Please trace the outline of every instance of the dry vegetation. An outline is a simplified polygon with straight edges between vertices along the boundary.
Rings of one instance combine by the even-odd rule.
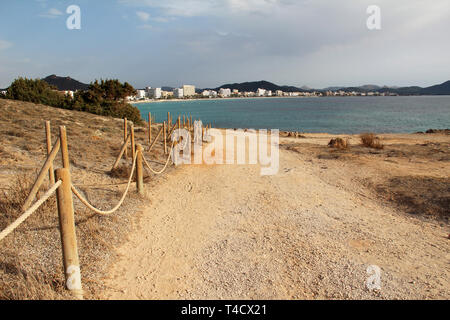
[[[372,133],[365,133],[360,135],[361,142],[363,146],[370,148],[379,149],[383,149],[384,147],[379,137],[376,136]]]
[[[347,139],[343,140],[345,139],[339,138],[334,138],[336,139],[331,139],[328,145],[329,147],[339,149],[345,149],[349,148],[349,140]]]
[[[354,185],[355,192],[359,193],[364,192],[366,196],[376,198],[398,209],[401,213],[410,215],[414,217],[430,219],[442,223],[448,223],[450,216],[450,136],[446,130],[439,131],[435,130],[430,134],[384,135],[377,137],[372,134],[334,138],[328,143],[330,137],[326,134],[306,134],[306,138],[299,142],[292,140],[282,141],[281,147],[309,157],[308,161],[319,164],[322,169],[319,174],[329,181],[335,178],[338,184]]]
[[[2,141],[0,148],[0,229],[2,230],[20,215],[20,208],[40,168],[45,160],[45,145],[44,120],[50,120],[52,124],[52,133],[54,142],[58,133],[58,126],[63,125],[67,127],[72,176],[73,182],[95,206],[105,209],[113,207],[117,202],[123,191],[131,160],[122,160],[119,168],[116,172],[108,174],[123,141],[122,121],[116,119],[79,112],[63,110],[35,104],[0,99],[0,137]],[[64,280],[63,276],[62,257],[55,196],[52,196],[45,204],[22,225],[0,243],[0,299],[71,299],[63,287]],[[124,205],[117,213],[111,216],[98,216],[87,210],[75,199],[75,209],[77,233],[85,298],[97,299],[104,288],[103,281],[106,271],[116,255],[115,248],[126,240],[127,234],[146,199],[139,198],[135,193],[131,192]],[[157,144],[151,154],[146,154],[147,159],[163,162],[162,142]],[[137,128],[136,141],[144,145],[148,143],[146,130]],[[158,183],[157,177],[146,176],[147,189],[153,187]],[[54,167],[61,167],[60,156],[58,156]],[[152,134],[156,135],[158,129],[156,125]],[[49,186],[45,183],[42,192]]]

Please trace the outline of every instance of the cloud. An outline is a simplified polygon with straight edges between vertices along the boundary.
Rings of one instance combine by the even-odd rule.
[[[47,18],[55,18],[59,17],[63,15],[63,12],[55,8],[51,8],[46,12],[44,13],[39,15],[40,17]]]
[[[207,1],[203,0],[129,0],[117,0],[121,4],[142,7],[148,7],[157,9],[169,16],[182,16],[187,17],[221,15],[225,13],[244,14],[252,13],[257,14],[269,14],[278,7],[292,4],[287,0],[211,0]]]
[[[150,14],[146,12],[141,11],[137,11],[136,14],[138,18],[142,21],[144,21],[144,22],[149,20],[150,16]]]
[[[0,39],[0,51],[5,50],[13,46],[14,45],[10,42],[3,40]]]

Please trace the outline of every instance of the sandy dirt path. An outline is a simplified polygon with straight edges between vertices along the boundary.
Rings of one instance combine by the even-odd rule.
[[[159,187],[148,191],[149,203],[129,241],[118,249],[121,257],[113,267],[106,281],[109,288],[103,298],[116,299],[359,299],[450,298],[450,252],[445,227],[436,223],[419,221],[388,208],[366,196],[357,184],[340,182],[338,177],[331,177],[325,181],[319,173],[323,170],[318,164],[305,161],[302,155],[280,150],[280,173],[275,176],[261,177],[258,166],[185,166],[166,177]],[[381,291],[370,292],[366,287],[368,265],[378,265],[381,269]]]

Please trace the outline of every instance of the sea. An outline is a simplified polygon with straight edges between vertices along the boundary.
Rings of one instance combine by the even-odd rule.
[[[355,134],[366,132],[383,133],[408,133],[423,132],[429,129],[445,129],[450,128],[450,96],[395,96],[391,97],[376,96],[372,97],[335,97],[297,98],[260,98],[220,99],[216,100],[210,99],[147,103],[143,103],[134,105],[141,111],[143,119],[148,120],[149,111],[158,123],[167,119],[167,112],[171,113],[175,119],[179,115],[192,115],[193,119],[200,120],[204,123],[210,123],[217,128],[278,129],[284,131],[295,131],[309,133]]]

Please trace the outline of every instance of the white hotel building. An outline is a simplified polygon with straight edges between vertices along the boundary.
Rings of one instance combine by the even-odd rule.
[[[219,95],[223,97],[230,97],[231,95],[231,89],[227,89],[221,88],[219,92]]]
[[[137,92],[136,99],[140,100],[141,99],[145,99],[147,95],[146,90],[136,90]]]
[[[162,93],[162,89],[160,88],[152,88],[148,90],[148,97],[155,99],[161,99]]]
[[[173,89],[174,97],[180,99],[184,97],[184,90],[180,88],[176,88],[174,90]]]
[[[195,96],[196,92],[195,91],[195,86],[191,85],[183,85],[183,93],[184,97],[191,97]]]

